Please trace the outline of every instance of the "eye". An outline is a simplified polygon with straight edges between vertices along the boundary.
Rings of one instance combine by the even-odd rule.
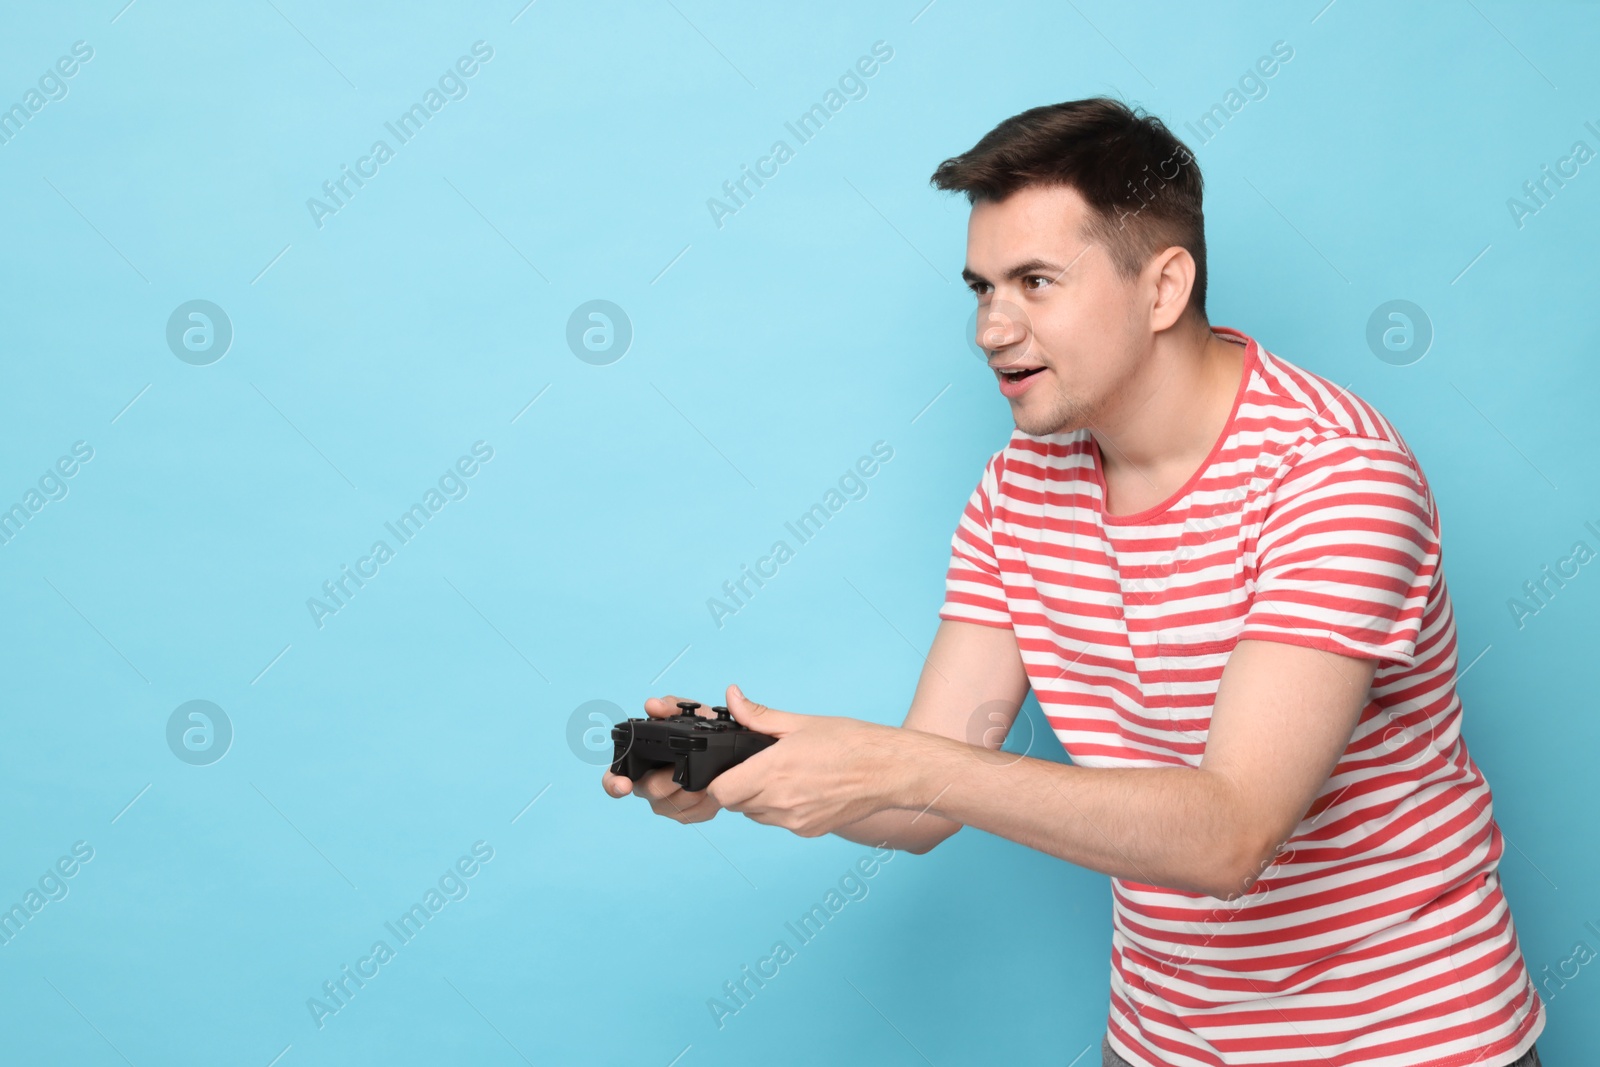
[[[1043,282],[1050,285],[1054,280],[1045,276],[1039,275],[1030,275],[1024,277],[1024,284],[1036,280]],[[1029,287],[1033,288],[1037,287]]]
[[[988,287],[988,283],[984,282],[974,282],[968,284],[968,288],[976,295],[980,296],[984,295],[982,290]]]

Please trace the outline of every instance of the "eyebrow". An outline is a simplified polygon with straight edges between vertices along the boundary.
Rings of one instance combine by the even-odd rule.
[[[1032,258],[1009,268],[1003,275],[1007,281],[1030,275],[1045,275],[1054,279],[1060,276],[1066,268],[1052,262],[1037,258]],[[961,277],[969,284],[976,282],[990,283],[989,279],[964,266]]]

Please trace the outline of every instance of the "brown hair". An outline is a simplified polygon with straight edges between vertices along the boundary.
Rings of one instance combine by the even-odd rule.
[[[1161,120],[1110,98],[1098,97],[1035,107],[1004,120],[966,152],[940,163],[929,182],[940,190],[965,192],[970,204],[981,200],[1002,201],[1020,188],[1063,184],[1076,190],[1091,209],[1082,235],[1105,245],[1118,272],[1125,279],[1136,277],[1154,254],[1176,245],[1186,249],[1197,264],[1187,308],[1205,320],[1206,267],[1201,172],[1192,154]]]

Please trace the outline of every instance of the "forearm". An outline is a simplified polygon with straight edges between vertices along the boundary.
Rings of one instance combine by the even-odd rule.
[[[834,831],[835,835],[857,843],[875,846],[882,846],[918,854],[925,853],[961,828],[960,824],[928,812],[904,809],[885,809],[867,817],[840,827]]]
[[[1259,870],[1258,857],[1271,846],[1255,840],[1226,778],[1194,768],[1089,768],[1054,763],[980,748],[919,731],[906,730],[894,803],[925,813],[918,825],[933,816],[957,826],[970,825],[1081,866],[1124,879],[1222,897],[1243,893]]]

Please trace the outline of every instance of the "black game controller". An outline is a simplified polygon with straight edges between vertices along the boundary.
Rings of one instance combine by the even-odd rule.
[[[715,777],[779,740],[775,737],[755,732],[734,720],[728,707],[714,706],[715,720],[696,716],[697,702],[677,702],[681,714],[668,718],[631,718],[614,726],[611,733],[615,746],[611,772],[635,780],[647,771],[660,767],[673,766],[672,780],[688,792],[703,791]]]

